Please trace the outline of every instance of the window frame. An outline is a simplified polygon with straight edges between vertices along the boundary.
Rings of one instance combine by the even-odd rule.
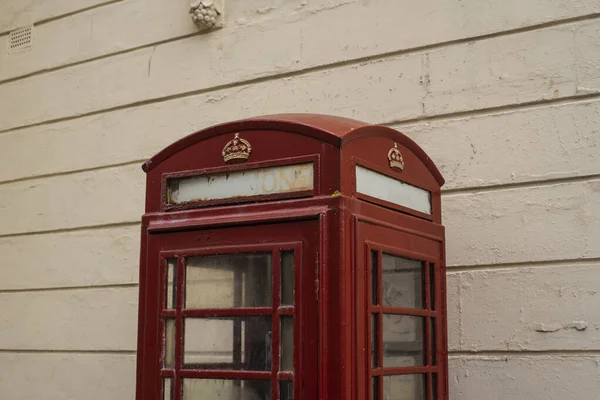
[[[384,383],[383,376],[410,375],[420,375],[424,377],[425,400],[442,399],[442,381],[444,370],[440,362],[441,358],[436,354],[441,348],[442,311],[439,306],[441,303],[440,258],[433,255],[396,246],[392,246],[372,240],[364,240],[364,261],[366,280],[364,319],[365,344],[367,350],[365,354],[366,364],[366,391],[368,400],[383,400]],[[423,366],[389,367],[384,367],[383,314],[389,314],[419,317],[423,318],[424,324],[422,331],[422,338],[424,357]],[[421,284],[422,308],[408,308],[383,305],[383,258],[384,254],[421,263]],[[373,318],[377,318],[378,333],[376,343],[378,366],[374,368],[372,357],[372,324]],[[377,289],[377,304],[373,304],[373,288]],[[374,266],[377,273],[377,281],[375,286],[373,280],[374,275],[373,270]],[[377,266],[373,265],[373,254],[376,254]],[[374,385],[377,393],[377,399],[374,395]],[[431,336],[434,329],[435,337]]]
[[[303,377],[302,364],[302,351],[303,307],[303,292],[302,277],[305,247],[304,241],[290,240],[253,244],[242,243],[233,245],[212,245],[164,250],[159,252],[159,301],[158,320],[159,338],[158,377],[160,384],[160,399],[164,399],[165,378],[171,378],[172,399],[182,399],[183,379],[187,378],[208,379],[255,380],[270,382],[272,400],[280,399],[280,382],[293,381],[294,393],[298,394]],[[245,316],[271,316],[271,371],[254,371],[223,369],[208,369],[186,368],[183,363],[184,335],[184,322],[185,318],[204,317],[241,317]],[[199,308],[185,309],[186,260],[191,257],[208,256],[222,256],[249,253],[270,253],[272,266],[271,288],[271,306],[267,307]],[[282,316],[294,316],[294,342],[293,371],[280,371],[280,332]],[[281,295],[282,253],[293,250],[294,270],[294,305],[281,305]],[[175,319],[175,359],[173,368],[164,367],[165,320]],[[167,290],[168,259],[176,259],[175,268],[175,293],[176,301],[172,310],[167,308]]]

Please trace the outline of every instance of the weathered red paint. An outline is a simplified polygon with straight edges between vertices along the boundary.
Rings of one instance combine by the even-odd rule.
[[[431,388],[435,379],[436,394],[429,390],[427,400],[448,399],[444,229],[441,223],[440,188],[445,180],[422,149],[403,134],[392,129],[343,118],[318,115],[297,114],[262,117],[227,123],[199,131],[169,146],[143,165],[147,175],[146,212],[142,219],[137,380],[137,400],[161,400],[161,376],[266,379],[274,383],[279,379],[295,379],[295,399],[372,400],[370,378],[397,373],[423,373],[427,378],[427,387]],[[294,372],[278,372],[278,350],[274,350],[272,371],[182,370],[182,318],[188,316],[215,316],[219,315],[295,315],[295,343]],[[273,252],[275,266],[281,248],[295,248],[296,274],[295,307],[280,307],[278,301],[280,276],[274,271],[273,306],[256,308],[183,310],[183,257],[195,254],[211,254],[260,250]],[[259,167],[290,164],[298,160],[314,161],[314,191],[283,196],[268,196],[170,206],[165,203],[166,177],[230,171]],[[431,337],[431,325],[427,323],[425,329],[426,366],[399,368],[370,368],[370,311],[423,316],[435,323],[435,337]],[[399,309],[370,305],[370,250],[418,258],[425,263],[425,309]],[[356,193],[354,171],[357,163],[431,192],[432,214],[428,215]],[[178,257],[178,302],[175,310],[163,310],[164,257]],[[162,369],[162,317],[176,318],[177,340],[175,369]],[[244,163],[225,164],[220,153],[236,132],[253,145],[250,159]],[[395,141],[403,155],[406,167],[401,173],[389,167],[387,153]],[[278,326],[273,324],[273,349],[278,348]],[[279,392],[272,385],[271,399],[279,400]],[[175,398],[181,398],[181,385],[175,385]]]

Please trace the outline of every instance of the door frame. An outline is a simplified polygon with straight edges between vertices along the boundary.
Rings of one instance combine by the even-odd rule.
[[[279,323],[274,323],[280,315],[294,314],[294,373],[275,372],[279,365],[279,358],[273,360],[270,380],[272,387],[271,400],[279,399],[279,389],[275,390],[275,382],[279,379],[294,377],[295,399],[309,399],[318,397],[318,353],[319,311],[314,283],[317,279],[319,261],[319,218],[302,218],[295,221],[220,226],[201,227],[190,230],[169,230],[143,235],[146,253],[142,252],[142,266],[140,274],[140,290],[141,312],[140,319],[145,322],[138,328],[145,332],[145,337],[139,337],[138,349],[144,354],[139,362],[143,364],[142,399],[158,400],[162,390],[162,377],[171,376],[179,381],[174,392],[176,396],[181,393],[180,386],[183,334],[182,320],[187,316],[198,315],[213,311],[217,313],[232,309],[192,311],[182,309],[184,278],[181,273],[184,269],[184,258],[199,255],[248,253],[261,250],[272,252],[272,287],[273,298],[279,295],[280,282],[279,259],[280,251],[294,249],[294,306],[292,311],[275,306],[279,303],[272,302],[272,329],[273,336],[278,334]],[[179,364],[172,373],[162,370],[163,322],[165,317],[177,317],[177,334],[176,359]],[[178,256],[177,306],[175,310],[163,310],[163,293],[166,287],[166,257]],[[231,380],[234,375],[239,379],[265,378],[262,373],[239,371],[227,375]],[[187,371],[185,375],[218,377],[218,373],[189,373],[199,371]],[[277,347],[278,338],[273,340],[273,348]],[[278,356],[278,349],[271,354]]]
[[[444,332],[446,323],[445,316],[446,305],[443,296],[445,289],[445,270],[443,244],[443,238],[438,239],[416,232],[412,232],[401,226],[395,227],[389,223],[379,224],[372,221],[355,219],[355,228],[356,292],[365,294],[356,298],[357,342],[357,370],[358,378],[357,399],[373,400],[372,379],[377,379],[378,400],[383,399],[383,376],[414,374],[425,375],[426,389],[425,400],[444,399],[446,389],[444,383],[447,372],[445,336]],[[388,368],[380,364],[378,368],[372,368],[371,360],[372,313],[376,314],[378,328],[377,347],[379,363],[383,363],[383,352],[382,315],[389,312],[393,314],[422,317],[426,321],[422,330],[425,361],[423,366]],[[404,258],[423,262],[422,284],[423,308],[417,309],[410,308],[386,307],[380,304],[376,306],[372,306],[373,286],[373,265],[372,252],[377,252],[377,294],[380,301],[382,294],[382,257],[383,253]],[[430,320],[435,320],[435,343],[432,343]],[[433,390],[438,397],[432,395]],[[434,303],[435,309],[431,307]]]

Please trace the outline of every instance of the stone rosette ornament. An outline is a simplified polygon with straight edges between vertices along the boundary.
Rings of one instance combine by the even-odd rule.
[[[221,13],[214,0],[193,0],[190,5],[190,9],[189,13],[191,14],[193,22],[201,29],[213,29],[221,27],[220,19]]]

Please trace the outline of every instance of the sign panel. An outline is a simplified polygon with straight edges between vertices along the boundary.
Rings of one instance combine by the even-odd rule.
[[[312,162],[292,165],[280,166],[214,174],[167,179],[167,192],[168,204],[179,204],[188,202],[227,199],[239,197],[248,197],[310,191],[314,188],[314,168]]]
[[[406,183],[383,174],[358,165],[356,167],[356,191],[369,196],[431,215],[431,199],[430,192]]]

